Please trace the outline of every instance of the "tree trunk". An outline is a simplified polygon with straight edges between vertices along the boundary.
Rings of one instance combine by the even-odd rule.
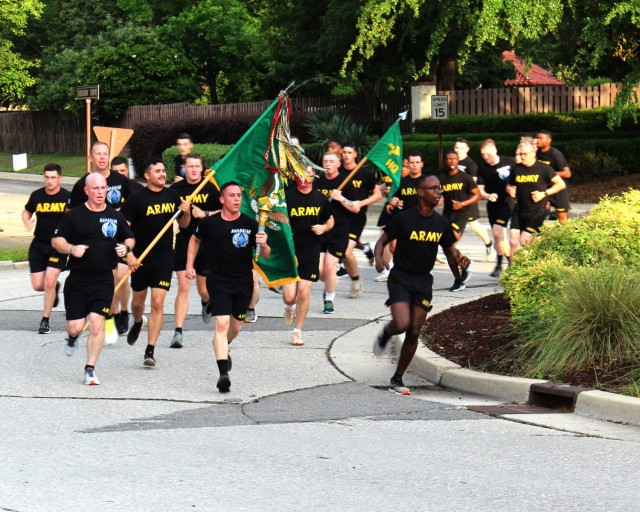
[[[440,91],[445,91],[454,90],[456,70],[456,58],[452,56],[441,56],[439,60],[437,82],[437,89]]]

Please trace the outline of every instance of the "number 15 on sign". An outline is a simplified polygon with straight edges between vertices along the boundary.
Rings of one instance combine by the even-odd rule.
[[[431,118],[435,120],[447,120],[449,107],[448,102],[448,95],[431,95]]]

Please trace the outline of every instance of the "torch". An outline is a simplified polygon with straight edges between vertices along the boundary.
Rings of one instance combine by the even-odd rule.
[[[269,214],[271,210],[271,205],[269,197],[264,197],[258,198],[258,213],[259,211],[258,224],[259,222],[258,232],[264,232],[268,219]],[[255,257],[255,261],[258,261],[261,248],[261,244],[258,243],[256,247]]]

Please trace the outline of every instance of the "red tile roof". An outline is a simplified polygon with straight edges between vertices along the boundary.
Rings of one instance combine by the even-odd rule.
[[[514,52],[508,51],[503,51],[503,62],[508,62],[512,63],[516,71],[516,75],[515,79],[505,80],[505,86],[521,86],[544,85],[565,85],[565,82],[555,77],[548,71],[535,64],[531,63],[528,66],[523,60],[516,56]]]

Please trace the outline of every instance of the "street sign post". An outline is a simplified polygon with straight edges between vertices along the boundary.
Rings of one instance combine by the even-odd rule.
[[[447,95],[431,95],[431,118],[438,121],[439,158],[439,169],[441,173],[443,170],[442,138],[442,130],[441,121],[448,119],[449,109],[449,99]]]
[[[87,149],[86,154],[87,172],[90,172],[90,158],[91,136],[91,103],[92,99],[99,99],[99,85],[94,85],[90,86],[80,86],[76,87],[76,99],[81,100],[85,100],[86,108],[86,137]]]

